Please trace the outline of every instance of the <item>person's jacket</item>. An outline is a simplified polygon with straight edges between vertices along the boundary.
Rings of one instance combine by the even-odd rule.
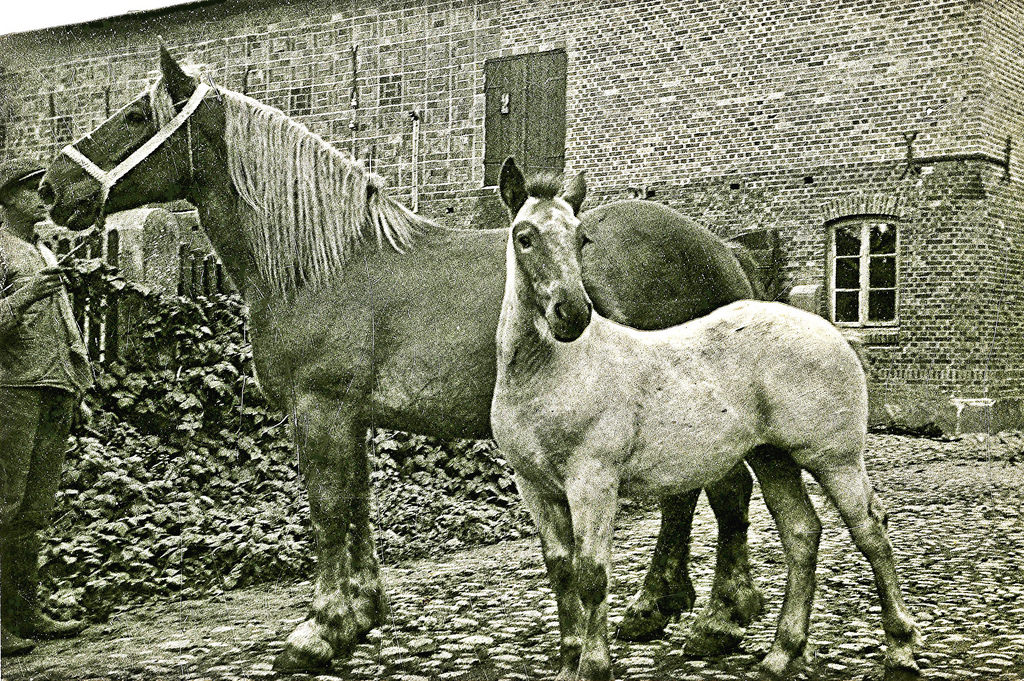
[[[55,256],[44,244],[34,245],[14,235],[7,229],[0,227],[0,387],[48,387],[64,389],[79,395],[92,386],[93,378],[86,348],[73,315],[66,291],[62,289],[53,295],[35,302],[20,314],[14,310],[6,299],[25,284],[28,279],[43,269],[58,265]]]

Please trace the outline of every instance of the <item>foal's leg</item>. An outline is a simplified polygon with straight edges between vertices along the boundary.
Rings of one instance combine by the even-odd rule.
[[[815,586],[815,572],[821,524],[805,489],[801,476],[801,470],[789,455],[779,450],[765,448],[748,459],[760,483],[766,504],[779,529],[788,565],[788,576],[785,596],[774,641],[768,653],[761,663],[762,668],[775,675],[782,675],[792,660],[804,653]]]
[[[544,496],[533,482],[517,474],[515,483],[539,529],[543,554],[550,582],[556,598],[560,629],[560,662],[557,680],[574,680],[579,665],[582,643],[582,608],[573,573],[573,529],[568,505],[564,499],[556,500]]]
[[[895,570],[892,547],[886,532],[887,517],[880,500],[874,492],[861,460],[856,464],[812,471],[824,490],[836,505],[856,545],[871,564],[882,607],[882,620],[886,638],[885,665],[892,668],[916,672],[918,667],[914,658],[915,646],[920,644],[919,631],[902,598]]]
[[[705,491],[717,521],[718,533],[716,569],[709,602],[697,618],[685,645],[685,653],[697,656],[721,655],[735,650],[739,645],[747,627],[763,609],[763,596],[752,579],[748,547],[749,507],[753,482],[745,464],[740,462],[724,478],[707,487]]]
[[[570,508],[575,542],[574,572],[583,613],[584,632],[578,677],[583,681],[606,681],[612,678],[611,661],[607,635],[608,589],[610,574],[610,558],[615,517],[618,501],[618,476],[596,461],[590,461],[580,466],[566,478],[566,494]]]
[[[367,511],[369,500],[365,445],[366,422],[353,416],[352,406],[319,394],[304,394],[297,397],[293,413],[293,433],[308,494],[317,555],[315,591],[308,617],[289,636],[285,649],[275,660],[274,666],[279,672],[322,669],[330,665],[332,658],[347,655],[366,633],[383,619],[384,607]]]
[[[691,609],[695,600],[695,592],[689,577],[687,566],[693,515],[700,493],[699,489],[680,494],[660,498],[661,520],[660,530],[651,563],[641,588],[628,607],[616,633],[617,638],[630,641],[645,641],[661,637],[668,622],[683,611]]]

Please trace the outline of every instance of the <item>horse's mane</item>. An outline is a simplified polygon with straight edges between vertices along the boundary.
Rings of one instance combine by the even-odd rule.
[[[552,171],[538,171],[529,176],[526,183],[526,191],[528,196],[543,199],[553,199],[561,193],[563,186],[563,174]]]
[[[263,280],[280,294],[302,286],[323,284],[373,237],[380,249],[386,244],[400,253],[410,246],[419,234],[435,225],[385,194],[383,179],[279,110],[233,91],[218,87],[224,105],[226,120],[225,138],[231,179],[242,200],[244,227],[248,235],[255,264]],[[158,81],[149,91],[154,116],[159,126],[176,114],[166,88]]]

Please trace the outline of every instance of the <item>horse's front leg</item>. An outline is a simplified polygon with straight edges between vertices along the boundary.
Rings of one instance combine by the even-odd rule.
[[[382,621],[385,607],[369,519],[369,480],[365,444],[367,424],[350,405],[317,393],[298,396],[293,409],[293,433],[302,472],[308,493],[317,557],[314,599],[308,617],[289,636],[285,649],[275,660],[275,669],[282,671],[316,670],[329,667],[332,658],[346,656],[368,631]]]
[[[752,490],[752,478],[745,464],[741,462],[731,469],[727,476],[707,487],[705,491],[717,521],[718,534],[716,568],[710,599],[697,618],[683,650],[688,654],[702,657],[725,654],[734,650],[739,646],[746,628],[762,611],[764,599],[751,574],[748,545],[749,507]]]
[[[695,590],[690,580],[687,567],[693,515],[700,493],[698,489],[677,495],[668,495],[660,499],[661,519],[660,529],[651,563],[641,588],[628,607],[616,633],[618,638],[630,641],[644,641],[660,638],[670,620],[691,609],[695,600]]]
[[[582,681],[605,681],[613,678],[607,633],[608,591],[610,576],[610,562],[615,514],[618,506],[618,473],[594,459],[578,465],[566,481],[566,493],[570,508],[575,544],[574,573],[583,612],[584,631],[578,676]]]
[[[582,606],[576,588],[573,571],[573,529],[568,505],[565,500],[545,496],[537,485],[529,479],[516,474],[516,484],[539,530],[543,555],[550,582],[556,598],[560,629],[560,653],[559,670],[556,678],[560,681],[568,681],[575,678],[579,665],[582,642]]]

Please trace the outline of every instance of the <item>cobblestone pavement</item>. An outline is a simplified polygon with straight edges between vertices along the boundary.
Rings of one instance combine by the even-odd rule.
[[[919,657],[927,679],[1024,679],[1024,465],[1017,444],[1002,447],[997,440],[944,442],[887,435],[870,437],[867,466],[890,512],[890,531],[908,604],[924,629],[927,644]],[[326,676],[292,676],[295,681],[354,679],[520,680],[550,677],[557,643],[556,615],[535,538],[461,552],[444,561],[415,561],[385,570],[393,611],[392,620]],[[112,678],[236,679],[273,677],[271,662],[289,631],[301,618],[312,587],[305,583],[254,588],[196,601],[154,604],[125,612],[74,641],[44,642],[31,656],[3,661],[3,679]],[[812,497],[825,525],[818,568],[819,584],[810,635],[817,652],[811,666],[799,672],[798,679],[873,679],[882,678],[880,612],[867,563],[854,548],[836,513],[811,485]],[[768,612],[750,628],[744,653],[711,660],[690,660],[680,653],[692,613],[671,628],[666,642],[613,644],[617,679],[741,679],[751,677],[753,664],[769,645],[782,599],[784,562],[778,538],[759,494],[755,490],[750,541],[756,576],[768,599]],[[658,526],[657,512],[639,512],[619,523],[611,616],[616,622],[642,578]],[[713,567],[714,520],[703,500],[696,521],[692,567],[701,607],[707,598]]]

